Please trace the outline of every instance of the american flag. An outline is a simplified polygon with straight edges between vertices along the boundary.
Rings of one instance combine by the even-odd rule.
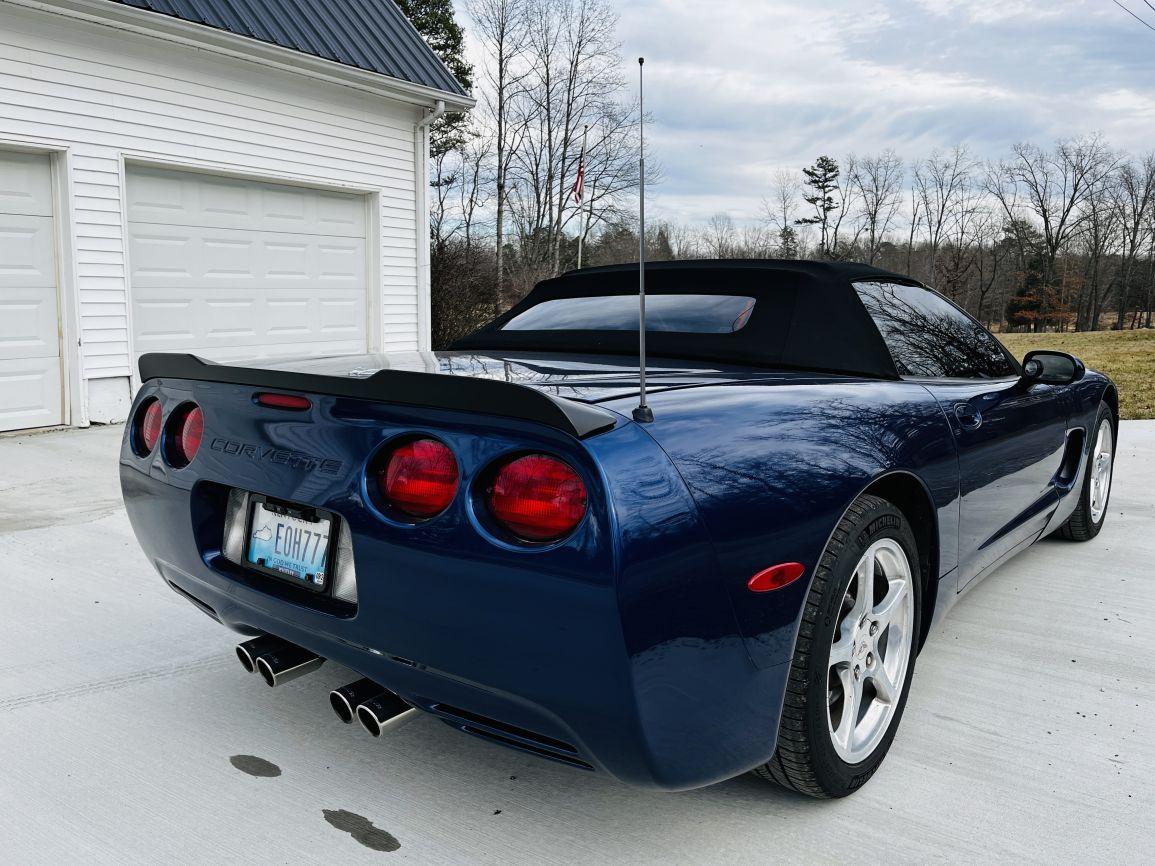
[[[573,199],[576,204],[581,205],[583,200],[584,184],[585,158],[584,148],[578,163],[577,175],[572,190]]]

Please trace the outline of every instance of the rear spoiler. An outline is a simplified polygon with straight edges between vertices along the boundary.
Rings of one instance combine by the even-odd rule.
[[[141,356],[139,366],[141,382],[165,378],[222,383],[327,395],[409,406],[475,412],[540,423],[579,438],[585,438],[613,427],[618,417],[607,410],[548,394],[527,386],[498,380],[384,369],[364,378],[347,377],[218,364],[190,354],[166,353],[149,353]]]

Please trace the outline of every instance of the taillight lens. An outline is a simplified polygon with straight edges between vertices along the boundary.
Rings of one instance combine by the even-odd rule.
[[[388,505],[409,516],[421,519],[428,519],[444,511],[454,499],[459,483],[459,471],[455,458],[447,446],[435,439],[423,438],[402,443],[391,451],[383,467],[377,474],[379,488]]]
[[[138,451],[142,457],[151,454],[160,438],[163,424],[163,412],[160,402],[153,397],[138,411],[137,420],[137,431]]]
[[[574,469],[562,460],[543,454],[530,454],[512,460],[497,471],[486,491],[490,511],[495,520],[519,539],[534,542],[545,542],[558,540],[569,534],[583,518],[587,507],[587,492],[584,484]]]
[[[166,449],[170,463],[177,468],[182,468],[192,462],[200,447],[203,435],[203,413],[198,405],[187,403],[177,409],[170,421],[170,434],[169,443]]]

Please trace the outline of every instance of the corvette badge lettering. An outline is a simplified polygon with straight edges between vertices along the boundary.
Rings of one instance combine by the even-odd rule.
[[[335,459],[317,457],[302,453],[269,446],[261,446],[218,437],[210,443],[210,450],[244,457],[257,461],[265,461],[275,464],[285,465],[307,471],[315,471],[333,475],[339,474],[343,466],[343,461]]]

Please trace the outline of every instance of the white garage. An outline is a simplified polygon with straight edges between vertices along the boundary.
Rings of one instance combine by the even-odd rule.
[[[365,197],[292,186],[231,179],[204,174],[129,166],[127,173],[127,215],[134,352],[187,351],[216,361],[290,354],[330,355],[366,352],[369,305],[366,230],[368,203]]]
[[[0,0],[0,431],[123,420],[137,385],[136,364],[144,352],[189,352],[214,360],[427,349],[429,340],[427,167],[429,126],[443,111],[465,111],[474,103],[392,2],[291,0]]]
[[[0,152],[0,431],[60,424],[64,419],[56,253],[57,249],[51,164],[46,155]]]

